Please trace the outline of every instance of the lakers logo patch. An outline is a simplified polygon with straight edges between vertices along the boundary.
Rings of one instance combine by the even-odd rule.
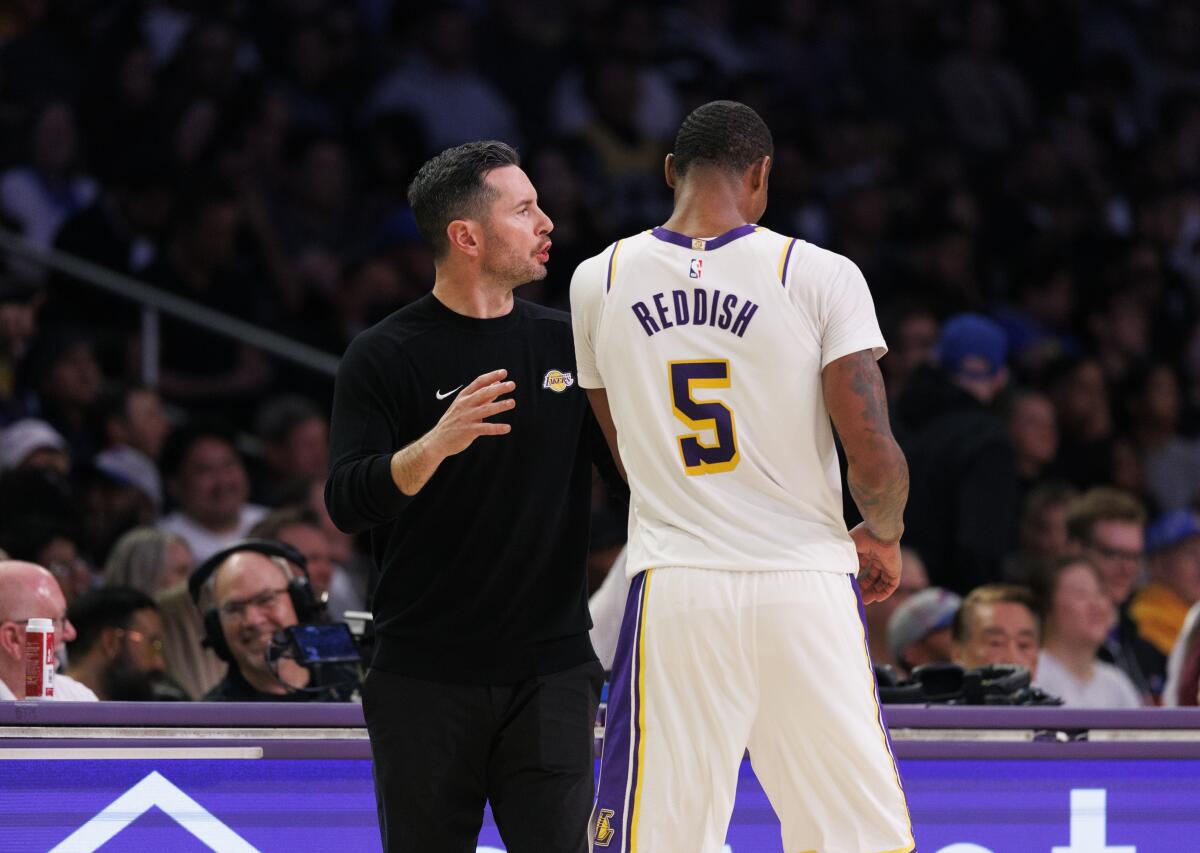
[[[550,390],[556,393],[561,393],[565,391],[575,383],[572,373],[552,369],[545,374],[542,387]]]
[[[611,819],[614,815],[614,811],[610,809],[601,809],[595,825],[595,832],[594,845],[597,847],[608,847],[614,836],[615,832],[611,824]]]

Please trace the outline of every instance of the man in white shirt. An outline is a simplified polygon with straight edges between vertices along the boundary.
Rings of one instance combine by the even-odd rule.
[[[197,563],[247,535],[248,531],[266,515],[266,508],[248,503],[249,481],[244,464],[236,449],[232,433],[215,424],[195,424],[179,428],[170,435],[163,450],[161,465],[169,493],[179,506],[159,523],[159,529],[180,535],[188,545]]]
[[[24,699],[25,686],[25,626],[29,618],[48,618],[54,620],[56,652],[61,656],[64,645],[75,637],[74,628],[66,617],[67,605],[59,584],[51,573],[36,564],[10,560],[0,561],[0,700]],[[97,696],[87,687],[65,675],[55,674],[53,699],[69,701],[97,701]]]

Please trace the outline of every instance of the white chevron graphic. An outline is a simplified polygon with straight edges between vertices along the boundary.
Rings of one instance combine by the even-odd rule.
[[[49,853],[93,853],[155,805],[216,853],[259,853],[257,849],[243,839],[170,781],[156,771],[145,777],[52,849]]]

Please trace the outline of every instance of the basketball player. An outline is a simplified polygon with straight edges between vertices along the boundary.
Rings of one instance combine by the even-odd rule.
[[[875,360],[886,351],[865,280],[847,258],[753,225],[765,210],[773,146],[769,130],[753,109],[722,100],[701,106],[685,119],[664,169],[676,203],[667,225],[621,240],[577,268],[571,293],[579,378],[626,473],[633,495],[627,570],[632,580],[613,670],[599,791],[590,832],[594,850],[719,852],[731,813],[741,760],[747,746],[758,777],[780,819],[785,851],[909,851],[915,848],[905,800],[880,714],[862,620],[862,604],[888,597],[898,583],[903,510],[908,490],[907,465],[890,431],[884,389]],[[848,533],[842,518],[839,473],[830,418],[849,457],[849,486],[865,521]]]

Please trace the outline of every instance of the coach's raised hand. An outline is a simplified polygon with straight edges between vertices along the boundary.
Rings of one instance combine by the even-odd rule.
[[[419,439],[393,455],[391,462],[392,477],[400,491],[407,495],[415,495],[428,481],[443,460],[466,449],[480,436],[502,435],[511,432],[511,425],[489,421],[490,417],[514,408],[516,403],[514,398],[499,399],[515,390],[515,382],[506,379],[508,370],[499,369],[479,376],[459,392],[434,428]]]
[[[515,388],[515,381],[505,381],[507,370],[499,369],[479,376],[459,392],[430,434],[432,441],[448,456],[464,451],[477,438],[484,435],[502,435],[511,431],[511,425],[488,421],[487,418],[516,407],[514,398],[497,399],[502,395],[511,393]]]

